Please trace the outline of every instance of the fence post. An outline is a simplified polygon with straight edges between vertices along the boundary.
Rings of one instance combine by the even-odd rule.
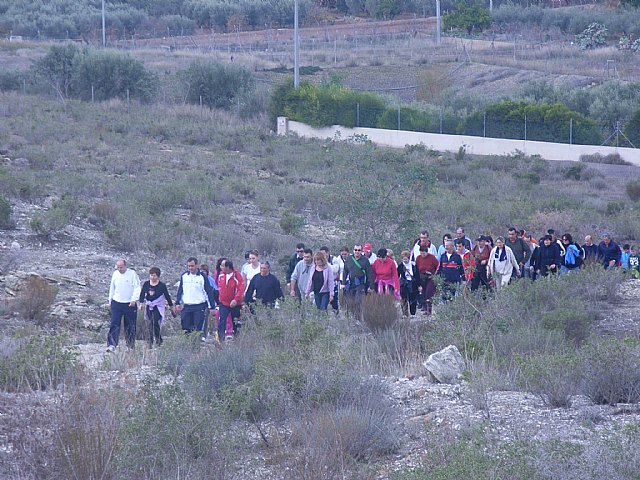
[[[439,114],[440,132],[440,134],[443,134],[443,112],[441,107]]]
[[[360,106],[358,101],[356,104],[356,126],[359,127],[360,125]]]
[[[127,87],[126,93],[127,105],[127,113],[130,113],[130,91]]]
[[[400,130],[400,106],[398,105],[397,109],[397,113],[398,125],[397,129]]]
[[[527,118],[525,114],[524,119],[524,139],[526,142],[527,138]]]
[[[572,133],[573,127],[573,120],[574,119],[570,118],[569,139],[569,144],[572,145],[572,137],[573,131]]]
[[[483,137],[486,137],[486,110],[483,115]]]
[[[91,88],[91,103],[94,103],[94,86],[92,83]]]

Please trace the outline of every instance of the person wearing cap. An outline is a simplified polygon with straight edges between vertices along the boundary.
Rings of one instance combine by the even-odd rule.
[[[474,291],[478,289],[481,283],[488,291],[490,288],[490,283],[488,278],[487,271],[491,249],[489,245],[487,245],[487,237],[484,235],[480,235],[476,240],[476,245],[472,248],[471,253],[475,263],[475,271],[471,281],[471,290]]]
[[[372,250],[372,245],[369,243],[365,243],[363,246],[363,253],[365,257],[369,260],[370,265],[373,265],[377,258],[377,256]]]

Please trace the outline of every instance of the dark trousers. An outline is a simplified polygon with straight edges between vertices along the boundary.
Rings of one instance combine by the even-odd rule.
[[[328,291],[323,293],[314,293],[314,299],[316,307],[320,310],[327,310],[329,303],[329,299],[330,295]]]
[[[184,304],[181,313],[181,327],[186,333],[190,333],[194,331],[203,331],[204,327],[205,317],[204,313],[207,307],[207,302],[199,304]]]
[[[330,303],[334,311],[338,312],[339,308],[339,300],[340,282],[336,281],[335,283],[334,281],[334,295],[333,299]]]
[[[417,308],[417,297],[418,291],[411,285],[401,285],[400,290],[402,311],[404,316],[408,316],[408,314],[415,315]]]
[[[487,277],[487,265],[477,265],[476,270],[473,277],[471,281],[471,291],[477,290],[481,284],[487,289],[490,289],[490,283]]]
[[[148,342],[151,347],[154,342],[158,345],[162,344],[161,330],[160,323],[162,317],[157,307],[151,310],[146,306],[147,317],[149,318],[149,337]]]
[[[112,300],[110,305],[111,309],[111,321],[108,336],[108,345],[117,346],[119,341],[121,321],[124,317],[125,338],[128,347],[133,348],[135,343],[136,332],[137,312],[136,306],[131,307],[128,303],[122,303]]]
[[[424,312],[431,314],[432,312],[432,298],[436,292],[436,287],[434,282],[431,276],[420,275],[420,281],[422,288],[422,293],[423,303],[421,307]]]
[[[232,318],[234,335],[238,333],[238,326],[237,321],[240,317],[240,306],[232,307],[221,304],[219,306],[219,321],[217,327],[218,333],[218,337],[221,341],[225,338],[226,332],[226,327],[227,319],[230,313]]]

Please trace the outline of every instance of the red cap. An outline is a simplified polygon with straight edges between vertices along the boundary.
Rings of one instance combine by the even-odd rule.
[[[363,251],[367,253],[371,253],[372,251],[372,245],[369,243],[365,243],[363,247]]]

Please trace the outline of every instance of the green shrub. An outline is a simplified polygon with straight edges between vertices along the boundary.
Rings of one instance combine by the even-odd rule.
[[[594,154],[583,154],[579,157],[581,162],[594,163],[616,165],[634,165],[624,160],[618,153],[613,153],[604,155],[596,153]]]
[[[76,215],[81,213],[82,205],[75,199],[69,196],[65,196],[55,201],[48,210],[34,214],[30,222],[30,228],[37,234],[46,237],[51,237],[63,231],[65,227],[72,223]]]
[[[254,82],[252,74],[246,67],[239,65],[196,61],[185,70],[179,71],[177,75],[179,79],[184,85],[186,101],[193,104],[201,104],[211,108],[221,108],[228,109],[233,106],[236,99],[246,95],[252,91]]]
[[[456,10],[445,13],[442,18],[443,26],[447,29],[458,29],[465,30],[469,36],[474,32],[480,32],[491,25],[491,17],[488,9],[479,5],[469,5],[464,2],[457,3]]]
[[[16,227],[11,217],[12,213],[12,205],[4,196],[0,195],[0,229],[10,229]]]
[[[296,234],[303,228],[306,223],[304,217],[297,215],[290,210],[285,210],[282,214],[280,219],[279,224],[282,230],[287,234]]]
[[[22,90],[24,86],[24,82],[27,78],[27,72],[18,70],[6,70],[1,72],[0,73],[0,92],[14,91],[18,91]]]
[[[74,69],[73,80],[74,84],[73,91],[83,100],[91,100],[93,87],[93,97],[97,102],[114,98],[127,99],[127,95],[132,99],[137,99],[144,102],[154,101],[158,86],[158,80],[155,74],[149,71],[144,67],[143,63],[124,53],[104,50],[88,51],[78,62]]]
[[[605,46],[606,44],[607,29],[604,25],[594,22],[589,25],[583,32],[575,36],[575,41],[582,50],[592,49]]]
[[[581,353],[583,363],[582,370],[582,377],[584,392],[594,403],[601,404],[632,403],[640,402],[640,348],[637,341],[626,341],[610,338],[595,341],[584,347]]]
[[[578,357],[574,354],[548,353],[530,357],[520,362],[521,370],[521,381],[527,390],[540,397],[545,404],[554,407],[570,407],[574,396],[579,393],[579,385],[580,381]]]
[[[634,114],[629,121],[625,126],[624,132],[626,136],[633,145],[640,148],[640,109]],[[640,48],[640,42],[639,45]]]
[[[50,47],[47,53],[36,61],[33,67],[34,72],[40,80],[45,82],[50,85],[61,99],[65,99],[69,97],[77,66],[84,54],[74,42],[61,45],[54,45]]]
[[[580,144],[594,144],[598,145],[602,143],[602,137],[595,123],[584,115],[571,110],[563,104],[528,103],[521,101],[506,101],[491,105],[484,111],[477,111],[467,117],[461,125],[460,133],[478,136],[483,136],[485,132],[485,127],[484,123],[486,118],[486,137],[524,139],[526,117],[526,139],[531,140],[564,143],[569,143],[569,121],[573,121],[573,142]]]
[[[0,343],[0,386],[6,391],[21,391],[44,390],[56,387],[65,381],[67,374],[78,368],[78,353],[76,349],[68,346],[68,338],[63,335],[52,335],[43,333],[29,338],[11,339],[4,337]]]

